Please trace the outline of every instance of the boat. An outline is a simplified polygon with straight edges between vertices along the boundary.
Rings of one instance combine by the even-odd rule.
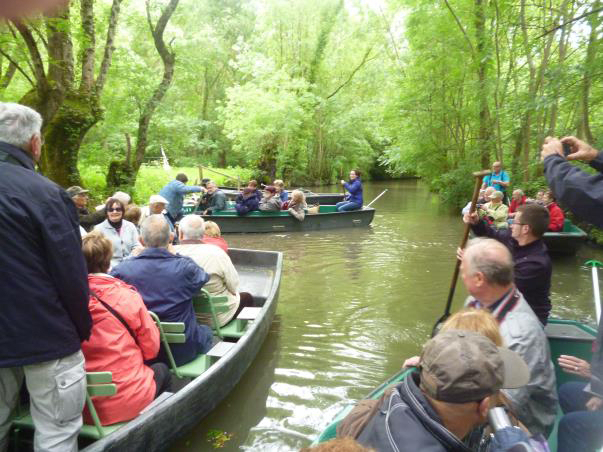
[[[198,377],[191,379],[173,379],[175,385],[180,389],[166,397],[161,396],[136,418],[90,444],[90,440],[80,438],[80,449],[88,452],[109,451],[142,451],[149,452],[167,450],[174,441],[192,429],[223,400],[240,380],[255,358],[267,335],[276,311],[282,268],[283,255],[279,252],[230,249],[229,254],[239,274],[240,280],[240,291],[250,292],[253,296],[256,306],[261,305],[261,309],[254,321],[249,323],[244,333],[227,352]]]
[[[555,254],[574,255],[583,242],[585,242],[587,238],[587,233],[577,226],[573,224],[567,217],[564,221],[564,226],[562,232],[548,232],[544,233],[543,238],[550,254]]]
[[[558,364],[558,359],[561,354],[572,355],[590,362],[592,351],[592,345],[596,338],[596,330],[587,325],[574,320],[550,319],[545,329],[551,350],[551,357],[555,365],[557,387],[568,381],[578,380],[578,378],[562,371]],[[336,437],[336,430],[337,426],[355,406],[355,401],[346,405],[335,417],[319,435],[315,440],[314,444],[325,442]],[[400,382],[410,374],[415,369],[405,369],[397,373],[388,379],[364,398],[378,400],[387,388]],[[560,408],[557,421],[554,429],[550,435],[548,441],[551,452],[555,452],[557,448],[557,425],[561,415]]]
[[[365,208],[357,210],[338,213],[334,205],[320,205],[317,214],[307,213],[304,220],[300,221],[296,219],[286,211],[253,211],[244,216],[238,216],[235,209],[229,209],[215,212],[211,215],[201,215],[206,220],[210,220],[218,224],[222,233],[255,233],[278,232],[310,231],[354,227],[368,227],[375,216],[375,208]]]
[[[309,205],[311,204],[328,205],[333,205],[344,200],[345,195],[342,193],[315,193],[305,189],[299,189],[304,192],[306,201]],[[233,187],[219,187],[226,195],[227,199],[231,200],[235,200],[241,191]],[[290,199],[292,190],[287,190]]]

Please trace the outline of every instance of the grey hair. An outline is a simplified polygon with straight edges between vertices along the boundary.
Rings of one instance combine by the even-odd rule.
[[[29,143],[33,135],[41,135],[42,119],[41,115],[31,108],[15,103],[8,103],[0,102],[0,140],[25,150],[29,151]]]
[[[513,192],[513,193],[517,193],[516,192],[520,194],[520,196],[523,196],[524,194],[523,190],[519,189],[515,189]]]
[[[131,199],[130,195],[122,191],[118,191],[114,193],[112,197],[117,199],[119,200],[126,206],[130,203]]]
[[[513,282],[514,277],[512,256],[507,248],[501,243],[493,239],[485,238],[476,238],[469,241],[467,248],[465,250],[465,255],[469,273],[473,274],[482,273],[487,282],[493,285],[502,286],[507,286]]]
[[[152,248],[168,248],[170,237],[170,228],[166,219],[162,214],[154,214],[147,217],[142,223],[140,228],[141,230],[141,234],[145,247]]]
[[[179,224],[179,228],[182,234],[182,240],[202,240],[204,235],[204,221],[202,217],[198,215],[188,215],[183,217]]]
[[[206,187],[210,185],[216,186],[217,188],[217,185],[215,181],[211,180],[209,180],[208,182],[207,180]]]

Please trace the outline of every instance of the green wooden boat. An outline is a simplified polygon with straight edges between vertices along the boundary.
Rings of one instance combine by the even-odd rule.
[[[311,204],[328,205],[335,204],[344,200],[345,195],[342,193],[315,193],[305,189],[299,189],[304,192],[307,204]],[[228,200],[235,200],[240,193],[240,191],[233,187],[219,187],[225,194]],[[292,190],[287,190],[290,198]]]
[[[555,365],[556,378],[558,386],[568,381],[578,380],[578,378],[562,371],[557,363],[558,357],[563,354],[575,356],[590,361],[592,353],[592,345],[596,337],[596,330],[586,325],[576,321],[557,319],[550,319],[545,329],[551,350],[551,356]],[[355,402],[351,402],[340,411],[315,440],[314,444],[325,442],[336,437],[336,427],[354,407]],[[367,399],[378,399],[387,388],[400,382],[411,373],[412,369],[399,371],[365,397]],[[551,451],[555,452],[557,448],[557,424],[562,414],[559,407],[556,425],[548,440]]]
[[[582,243],[586,241],[587,235],[585,232],[566,218],[564,222],[564,226],[562,232],[546,232],[543,237],[543,239],[547,247],[550,254],[558,254],[571,255],[575,254]]]
[[[375,214],[375,209],[369,208],[346,212],[337,212],[334,205],[324,206],[320,205],[318,214],[307,214],[302,222],[296,219],[286,211],[273,211],[269,212],[259,211],[254,211],[244,216],[238,216],[234,209],[219,211],[210,216],[202,215],[204,219],[216,222],[219,226],[222,233],[257,233],[307,231],[370,226]]]

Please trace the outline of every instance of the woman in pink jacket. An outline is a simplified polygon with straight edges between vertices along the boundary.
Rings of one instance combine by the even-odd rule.
[[[133,287],[107,274],[113,252],[111,242],[100,233],[94,232],[83,238],[83,251],[87,264],[90,293],[89,308],[93,322],[91,338],[81,344],[86,362],[86,371],[112,371],[113,382],[117,385],[117,392],[114,396],[93,398],[95,408],[103,425],[108,425],[133,419],[162,392],[169,390],[171,379],[169,370],[165,364],[158,363],[147,366],[145,362],[156,357],[160,347],[160,335],[139,294]],[[85,409],[84,416],[86,423],[92,423],[89,414]]]

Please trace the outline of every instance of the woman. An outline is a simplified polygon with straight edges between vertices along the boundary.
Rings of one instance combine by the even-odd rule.
[[[480,209],[480,218],[486,218],[489,223],[495,228],[500,229],[504,229],[510,227],[507,221],[508,215],[508,207],[503,202],[503,193],[500,191],[494,191],[490,196],[490,201]]]
[[[303,221],[305,217],[305,209],[307,209],[307,205],[305,200],[305,196],[303,192],[299,190],[294,190],[292,193],[292,197],[290,202],[288,206],[288,210],[289,214],[295,217],[298,221]]]
[[[349,193],[346,197],[344,201],[337,203],[336,206],[338,212],[357,210],[361,209],[363,205],[363,192],[362,183],[360,178],[361,174],[358,170],[352,170],[350,173],[350,179],[347,183],[343,180],[339,181]]]
[[[114,267],[124,259],[130,255],[134,249],[140,247],[138,230],[134,224],[124,219],[124,214],[125,210],[122,202],[115,198],[110,198],[105,204],[107,219],[93,229],[100,232],[111,241],[113,249],[113,255],[111,259],[111,267]]]
[[[204,232],[204,236],[202,242],[206,244],[212,244],[218,246],[226,252],[228,252],[228,245],[226,241],[221,237],[221,232],[219,226],[215,222],[211,221],[205,221]]]
[[[277,195],[280,199],[282,203],[285,203],[289,198],[288,192],[285,190],[284,186],[284,182],[281,180],[274,180],[273,185],[276,189],[276,193]]]
[[[87,372],[95,372],[108,371],[112,372],[112,380],[117,386],[117,392],[114,396],[93,398],[94,405],[102,425],[108,425],[133,419],[160,394],[170,388],[171,378],[168,367],[161,362],[147,366],[143,362],[155,358],[159,352],[160,342],[159,332],[148,312],[141,297],[133,287],[107,274],[113,253],[111,242],[97,230],[84,237],[82,249],[87,264],[90,294],[89,307],[93,323],[90,340],[82,342],[82,350],[85,356]],[[87,423],[92,423],[89,414],[86,410],[84,414]]]

